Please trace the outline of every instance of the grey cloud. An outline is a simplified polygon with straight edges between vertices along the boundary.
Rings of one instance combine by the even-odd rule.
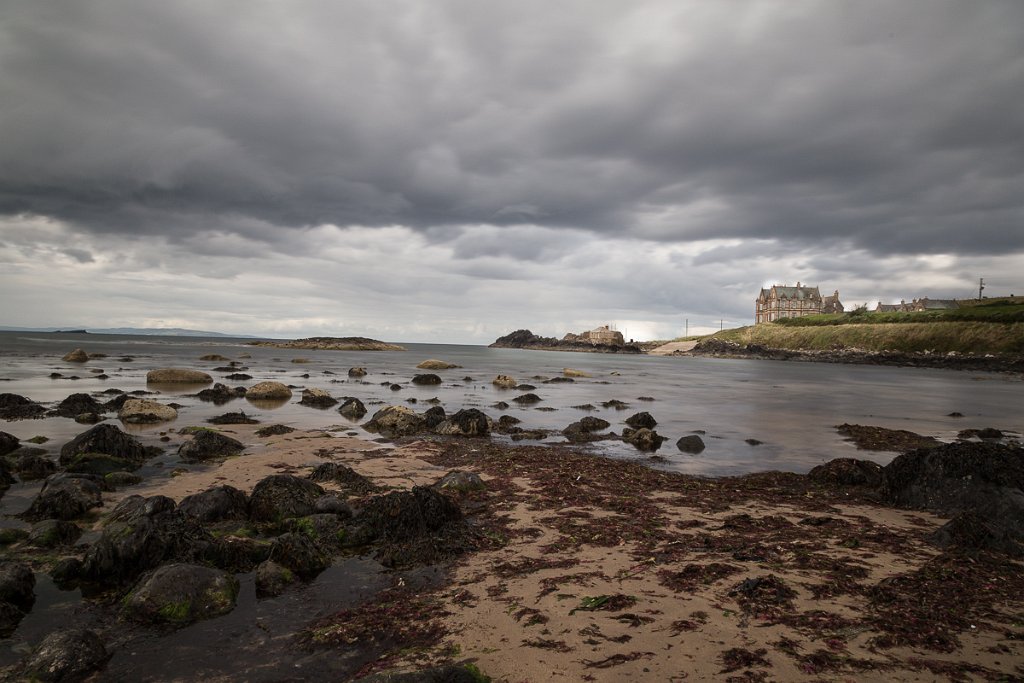
[[[7,8],[0,30],[0,94],[6,106],[0,125],[0,213],[52,216],[94,232],[162,235],[173,241],[201,232],[233,232],[286,249],[298,229],[320,224],[413,227],[443,241],[461,233],[444,226],[535,224],[667,242],[756,237],[819,245],[844,239],[872,253],[1001,253],[1024,250],[1020,188],[1024,183],[1024,69],[1024,5],[1016,2],[708,3],[562,3],[384,2],[364,4],[308,2],[237,7],[219,3],[136,3],[101,0],[89,3],[27,3]],[[536,259],[543,250],[490,244],[499,253],[515,259]],[[475,246],[465,239],[459,249],[472,256]]]

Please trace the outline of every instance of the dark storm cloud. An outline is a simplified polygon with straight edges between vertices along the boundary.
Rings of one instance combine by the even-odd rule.
[[[444,226],[525,225],[568,228],[667,242],[759,237],[827,246],[843,241],[876,253],[1005,253],[1024,249],[1024,97],[1024,4],[1018,2],[624,3],[438,2],[149,3],[101,1],[85,3],[21,3],[5,8],[0,27],[0,213],[51,216],[93,232],[156,234],[188,246],[193,234],[237,235],[284,250],[303,237],[293,229],[317,225],[412,226],[437,242],[463,235]],[[508,244],[491,231],[458,243],[457,259],[488,252],[526,261],[548,259],[547,244]],[[224,237],[208,248],[236,253],[242,243]]]

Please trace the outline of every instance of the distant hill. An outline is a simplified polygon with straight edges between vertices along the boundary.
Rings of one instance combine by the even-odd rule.
[[[187,329],[183,328],[133,328],[129,327],[117,328],[95,328],[84,326],[38,327],[22,327],[0,326],[0,331],[23,332],[36,332],[53,333],[57,332],[120,335],[204,337],[248,338],[260,338],[251,335],[229,334],[217,332]]]

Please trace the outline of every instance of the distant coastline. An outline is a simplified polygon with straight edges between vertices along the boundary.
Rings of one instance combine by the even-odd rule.
[[[260,338],[253,335],[235,334],[180,328],[134,328],[130,327],[116,328],[99,328],[66,326],[58,327],[24,327],[0,326],[0,332],[25,332],[63,334],[133,335],[146,336],[216,337],[250,339],[256,339]]]

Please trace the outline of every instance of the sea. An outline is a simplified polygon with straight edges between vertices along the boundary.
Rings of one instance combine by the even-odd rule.
[[[538,443],[565,443],[559,431],[587,414],[603,418],[620,434],[627,418],[644,410],[657,420],[656,431],[667,439],[654,459],[622,441],[601,441],[584,448],[607,457],[639,460],[655,467],[702,476],[737,475],[756,471],[777,470],[802,473],[835,457],[860,457],[886,464],[894,453],[857,450],[836,431],[837,424],[850,423],[908,430],[952,442],[962,429],[989,427],[1019,433],[1024,425],[1024,376],[1013,374],[769,360],[601,354],[503,349],[467,345],[403,344],[404,352],[328,351],[250,346],[251,339],[139,336],[60,333],[0,332],[0,393],[15,393],[52,406],[73,393],[100,394],[108,389],[154,391],[154,399],[181,405],[176,422],[151,425],[117,425],[156,445],[159,432],[194,425],[225,412],[242,411],[261,421],[311,429],[342,426],[370,440],[379,438],[359,427],[381,406],[394,403],[425,411],[435,397],[449,414],[463,408],[478,408],[495,419],[506,413],[519,419],[521,428],[551,430],[556,434]],[[276,404],[255,404],[242,397],[220,407],[195,398],[200,386],[146,385],[147,371],[167,367],[202,369],[229,386],[248,386],[268,379],[293,386],[293,399]],[[42,435],[53,450],[87,428],[65,417],[0,423],[0,428],[23,440]],[[332,409],[315,409],[298,404],[302,388],[319,388],[338,398],[359,397],[370,411],[364,420],[352,423]],[[679,437],[698,432],[707,446],[699,456],[682,453],[674,446]],[[251,381],[225,380],[227,361],[202,361],[199,357],[215,353],[240,363],[234,370],[251,376]],[[499,373],[536,388],[506,391],[490,384]],[[78,365],[60,359],[75,348],[106,356]],[[416,368],[425,359],[438,359],[460,366],[443,372]],[[418,386],[410,380],[425,371],[441,375],[442,385]],[[569,383],[544,383],[562,375],[567,368],[587,374]],[[530,391],[543,400],[523,407],[511,399]],[[365,367],[366,377],[349,378],[348,368]],[[601,405],[614,400],[626,404],[626,408]]]

